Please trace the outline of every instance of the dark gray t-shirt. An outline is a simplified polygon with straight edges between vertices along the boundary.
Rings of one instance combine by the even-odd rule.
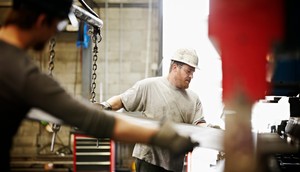
[[[4,42],[0,40],[0,113],[2,118],[7,120],[3,120],[0,130],[0,133],[3,138],[0,145],[2,158],[0,169],[6,169],[3,171],[9,171],[9,157],[12,140],[17,131],[21,121],[26,117],[28,111],[33,107],[38,108],[62,120],[66,124],[77,127],[82,131],[88,135],[100,138],[105,137],[111,137],[115,121],[111,114],[107,116],[105,112],[97,110],[96,107],[87,101],[82,101],[74,98],[69,94],[51,77],[41,72],[25,51]]]
[[[131,88],[126,91],[121,95],[121,99],[125,109],[128,111],[138,111],[143,112],[148,118],[152,118],[158,120],[165,118],[170,119],[177,123],[182,123],[195,124],[199,122],[205,122],[203,114],[202,106],[199,98],[197,94],[188,89],[183,90],[177,88],[170,84],[166,77],[152,77],[154,78],[149,78],[139,81]],[[160,148],[154,147],[149,146],[141,144],[136,144],[134,148],[133,155],[135,157],[146,161],[150,163],[164,168],[171,171],[181,172],[183,167],[183,163],[184,157],[172,158],[168,151]]]

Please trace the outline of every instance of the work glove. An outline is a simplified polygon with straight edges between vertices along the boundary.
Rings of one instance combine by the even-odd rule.
[[[150,144],[164,148],[169,149],[171,153],[174,157],[175,156],[183,155],[193,150],[194,147],[199,146],[199,143],[197,142],[192,141],[190,137],[186,136],[179,135],[172,126],[172,122],[170,121],[164,121],[161,126],[159,131],[150,139]]]

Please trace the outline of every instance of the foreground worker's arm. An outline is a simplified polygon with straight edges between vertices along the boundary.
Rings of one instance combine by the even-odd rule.
[[[119,115],[115,115],[116,121],[112,138],[122,141],[129,142],[136,142],[154,145],[157,146],[168,149],[175,155],[184,154],[188,152],[194,150],[192,149],[200,144],[192,141],[190,137],[186,136],[179,135],[172,126],[172,123],[169,121],[163,122],[160,127],[146,126],[133,123],[125,119],[121,119]]]
[[[120,115],[116,115],[117,120],[116,127],[114,131],[115,137],[120,137],[117,139],[121,139],[127,142],[131,139],[139,139],[135,142],[150,144],[161,147],[166,148],[170,150],[175,154],[183,154],[193,150],[194,147],[199,145],[199,143],[192,142],[192,140],[188,137],[181,136],[174,130],[170,121],[163,122],[160,129],[151,127],[144,126],[140,128],[142,126],[125,120],[125,122],[120,119]],[[124,107],[121,100],[121,96],[117,95],[112,97],[106,101],[96,105],[100,105],[100,109],[109,110],[118,110]],[[126,132],[126,128],[134,131],[134,133],[131,132],[129,133]]]

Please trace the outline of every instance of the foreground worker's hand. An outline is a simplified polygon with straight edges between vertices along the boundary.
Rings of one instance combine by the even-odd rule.
[[[163,122],[161,127],[158,133],[157,133],[151,138],[150,143],[156,146],[159,146],[164,148],[169,149],[174,156],[185,154],[193,150],[194,147],[199,146],[199,143],[197,142],[192,141],[190,137],[186,136],[179,135],[172,126],[172,122],[168,121],[164,121],[166,122]]]

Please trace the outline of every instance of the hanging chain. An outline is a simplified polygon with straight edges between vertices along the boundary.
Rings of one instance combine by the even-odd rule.
[[[96,27],[93,27],[92,36],[92,40],[94,44],[93,52],[93,56],[92,75],[91,94],[91,100],[89,100],[93,103],[96,102],[95,98],[96,80],[97,76],[96,72],[97,68],[98,50],[98,48],[97,44],[101,42],[102,38],[101,32],[100,28]],[[99,147],[100,145],[100,138],[98,138],[96,143],[96,147]],[[99,34],[99,41],[97,41],[98,37]]]
[[[53,77],[54,62],[55,56],[55,52],[54,48],[56,44],[56,42],[55,38],[51,38],[49,48],[50,53],[49,56],[49,64],[48,68],[49,76]],[[54,146],[56,138],[57,132],[59,131],[61,126],[59,124],[55,124],[55,123],[51,125],[53,133],[52,137],[50,150],[53,152],[54,150]]]
[[[52,73],[54,68],[54,64],[55,52],[54,48],[56,44],[56,42],[55,38],[53,38],[50,40],[49,51],[50,51],[49,58],[50,58],[49,61],[48,72],[51,77],[52,77],[53,74]]]
[[[92,75],[91,92],[91,100],[89,100],[93,103],[97,101],[95,99],[96,93],[95,94],[96,85],[96,80],[97,76],[96,72],[97,68],[98,50],[98,46],[97,45],[100,41],[101,43],[102,37],[100,28],[94,27],[93,30],[94,28],[92,35],[92,40],[94,44],[93,53],[93,58],[92,71]],[[99,42],[98,39],[98,34],[99,36]]]

